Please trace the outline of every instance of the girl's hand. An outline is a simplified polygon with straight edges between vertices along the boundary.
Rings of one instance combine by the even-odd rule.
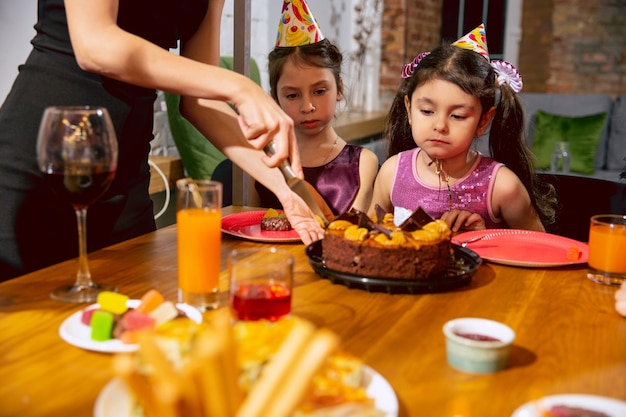
[[[309,208],[299,196],[292,192],[285,198],[279,198],[285,213],[292,227],[299,235],[304,244],[307,245],[324,237],[324,229],[322,228]]]
[[[441,220],[445,221],[453,232],[457,232],[461,230],[479,230],[486,229],[486,225],[483,219],[480,215],[463,210],[456,210],[456,209],[444,213],[441,217]]]
[[[619,290],[615,292],[615,308],[618,313],[623,316],[626,317],[626,281],[624,281],[621,286]]]

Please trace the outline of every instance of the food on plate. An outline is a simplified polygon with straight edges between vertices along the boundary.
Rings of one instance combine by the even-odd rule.
[[[128,307],[129,296],[120,293],[108,291],[101,292],[98,296],[97,305],[83,310],[81,316],[81,323],[91,328],[91,339],[95,341],[106,341],[112,339],[118,339],[125,343],[136,343],[136,331],[157,329],[166,323],[180,317],[185,317],[184,313],[177,308],[173,302],[164,300],[163,296],[156,290],[150,290],[142,297],[138,306],[133,309]]]
[[[413,222],[408,219],[400,226],[394,226],[393,214],[389,213],[371,219],[364,213],[353,210],[338,217],[328,225],[322,243],[323,256],[326,267],[332,270],[362,276],[404,279],[425,279],[446,272],[451,260],[451,231],[444,221],[436,220],[416,229]],[[404,227],[409,224],[413,227]]]
[[[591,410],[579,407],[574,407],[563,405],[554,405],[546,411],[542,413],[541,417],[611,417],[606,414],[601,412]]]
[[[566,255],[567,259],[571,261],[578,261],[580,258],[582,254],[581,250],[577,247],[575,246],[570,246],[572,247],[568,247]]]
[[[286,417],[341,416],[378,417],[382,415],[375,407],[373,399],[366,396],[363,365],[360,360],[340,350],[338,337],[328,329],[319,329],[306,320],[291,317],[275,322],[264,321],[231,323],[229,312],[218,309],[209,322],[166,335],[162,332],[142,332],[139,337],[139,350],[134,353],[117,354],[114,359],[114,372],[125,381],[143,415],[147,417],[168,411],[171,416],[207,416]],[[170,322],[171,328],[176,328],[175,322]]]
[[[261,225],[260,223],[261,230],[272,231],[287,231],[292,230],[291,224],[287,218],[286,214],[277,210],[270,208],[264,215],[261,220]]]

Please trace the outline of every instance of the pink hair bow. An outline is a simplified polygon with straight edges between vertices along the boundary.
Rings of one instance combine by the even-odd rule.
[[[430,54],[430,52],[422,52],[416,56],[412,61],[404,66],[401,74],[402,78],[407,79],[405,78],[410,78],[413,73],[420,62],[423,58]]]
[[[508,62],[499,60],[494,60],[490,63],[498,77],[499,84],[507,84],[514,91],[518,93],[522,90],[523,84],[521,75],[515,66],[514,66]]]

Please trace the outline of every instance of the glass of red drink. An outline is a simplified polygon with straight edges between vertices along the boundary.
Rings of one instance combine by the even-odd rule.
[[[252,321],[261,320],[276,321],[288,315],[291,310],[291,302],[294,258],[292,254],[285,250],[271,247],[267,248],[254,248],[233,250],[228,256],[227,261],[230,282],[229,287],[230,308],[235,319]]]

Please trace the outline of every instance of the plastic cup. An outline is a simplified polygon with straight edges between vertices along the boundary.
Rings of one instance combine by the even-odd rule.
[[[621,285],[626,279],[626,258],[625,254],[626,246],[626,215],[610,214],[592,215],[590,222],[588,268],[587,277],[596,282],[608,285]]]
[[[219,277],[220,271],[222,184],[214,181],[185,178],[177,181],[178,196],[177,203],[178,276],[178,294],[179,302],[188,304],[197,308],[201,311],[217,308],[218,304]]]
[[[270,247],[258,249],[238,249],[231,252],[228,257],[228,266],[230,285],[230,308],[235,319],[252,321],[261,320],[276,321],[288,315],[291,310],[292,287],[294,259],[292,254],[285,250]]]

